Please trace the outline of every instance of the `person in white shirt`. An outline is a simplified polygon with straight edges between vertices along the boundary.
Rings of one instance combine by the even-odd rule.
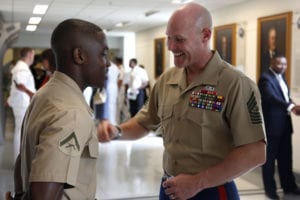
[[[21,127],[24,116],[27,108],[30,102],[31,97],[26,93],[18,89],[16,86],[20,84],[25,86],[30,92],[34,93],[36,92],[34,78],[29,66],[33,63],[34,59],[34,49],[26,47],[21,49],[20,54],[21,58],[11,70],[12,77],[12,81],[10,89],[10,94],[7,101],[8,105],[12,108],[14,116],[15,123],[14,136],[14,162],[17,157],[19,153],[20,143],[20,139]]]
[[[149,83],[149,79],[146,70],[137,65],[137,59],[133,58],[129,60],[129,65],[131,69],[125,76],[124,78],[125,90],[125,94],[126,98],[128,98],[129,102],[129,106],[131,117],[133,117],[141,108],[144,105],[145,101],[145,89],[148,85]]]

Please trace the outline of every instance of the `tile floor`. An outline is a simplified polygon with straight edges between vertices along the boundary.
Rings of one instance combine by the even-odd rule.
[[[159,185],[162,173],[162,157],[163,147],[161,138],[153,135],[150,135],[142,139],[135,141],[114,141],[110,143],[103,144],[99,144],[99,150],[100,156],[98,161],[97,182],[98,183],[96,197],[101,200],[157,200],[158,198]],[[12,134],[9,130],[5,135],[6,140],[4,144],[0,145],[0,200],[4,199],[5,192],[13,189],[13,163],[11,155],[13,155],[12,138]],[[259,168],[235,180],[241,196],[241,200],[263,200],[267,199],[263,193],[260,172]],[[279,189],[279,193],[284,200],[293,200],[300,199],[300,197],[290,196],[283,196],[282,191]]]

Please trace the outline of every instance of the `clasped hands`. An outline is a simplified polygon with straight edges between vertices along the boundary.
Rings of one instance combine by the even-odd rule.
[[[295,105],[295,107],[293,107],[292,111],[294,114],[299,116],[300,114],[300,105]]]

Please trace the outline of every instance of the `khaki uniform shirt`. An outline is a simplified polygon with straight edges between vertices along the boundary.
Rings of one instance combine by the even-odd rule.
[[[221,59],[218,53],[215,51],[213,56],[202,73],[189,85],[187,85],[186,74],[185,68],[172,68],[161,76],[154,87],[149,102],[135,117],[140,124],[146,128],[154,130],[159,127],[163,137],[165,150],[164,149],[163,164],[164,169],[168,174],[177,175],[181,173],[196,174],[222,161],[228,153],[238,146],[255,142],[265,139],[265,133],[261,108],[260,96],[256,84],[245,75],[237,70]]]
[[[96,190],[96,159],[98,156],[98,143],[95,126],[92,117],[92,112],[87,104],[79,87],[73,80],[64,74],[56,71],[53,78],[42,88],[36,93],[27,111],[23,125],[21,153],[21,167],[23,190],[27,191],[30,182],[57,182],[64,183],[65,187],[63,199],[81,200],[94,199]]]

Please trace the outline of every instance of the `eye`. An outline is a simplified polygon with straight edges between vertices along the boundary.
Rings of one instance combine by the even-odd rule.
[[[185,41],[185,39],[181,37],[175,37],[175,41],[180,43]]]

